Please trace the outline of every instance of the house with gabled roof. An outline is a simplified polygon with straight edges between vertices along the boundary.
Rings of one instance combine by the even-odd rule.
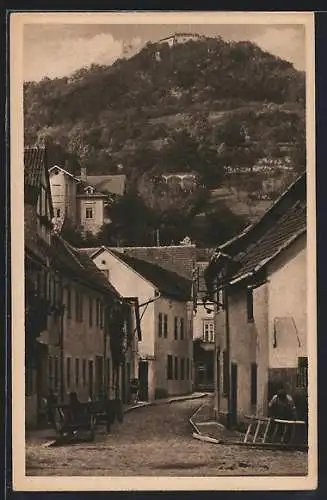
[[[63,223],[67,216],[75,226],[78,224],[77,207],[76,194],[77,196],[77,187],[79,183],[79,179],[66,169],[56,164],[49,168],[50,184],[54,210],[54,215],[58,223]]]
[[[273,393],[282,386],[293,396],[307,390],[307,368],[308,364],[307,343],[307,229],[306,206],[306,174],[302,174],[260,219],[229,241],[217,248],[206,270],[206,279],[209,295],[216,304],[216,374],[215,405],[218,415],[233,425],[243,419],[245,415],[267,415],[267,404]]]
[[[40,405],[39,389],[42,379],[40,372],[40,365],[47,355],[48,342],[46,338],[48,326],[48,282],[51,271],[50,264],[50,252],[53,211],[49,180],[46,150],[42,148],[25,148],[24,153],[24,213],[25,301],[25,403],[27,422],[34,422]]]
[[[73,225],[77,227],[84,233],[89,232],[96,234],[105,223],[110,223],[110,208],[113,202],[116,198],[124,195],[126,187],[126,176],[122,174],[112,175],[87,175],[85,166],[81,168],[81,174],[77,176],[61,166],[56,164],[49,169],[52,198],[53,197],[54,213],[58,226],[62,226],[65,219],[69,219]]]
[[[103,393],[112,398],[120,396],[125,404],[128,399],[129,380],[133,375],[133,356],[136,351],[139,331],[136,324],[138,315],[134,302],[125,300],[86,254],[73,247],[58,234],[53,223],[54,213],[51,194],[47,153],[46,148],[26,148],[24,152],[24,202],[25,270],[25,399],[26,419],[27,425],[40,423],[45,414],[44,401],[50,388],[56,392],[60,401],[65,402],[69,392],[75,391],[81,401],[96,398]],[[112,325],[112,313],[114,309],[121,312],[123,319],[122,332],[117,332]],[[112,346],[116,338],[121,333],[122,355],[119,365],[113,355]]]
[[[168,395],[186,394],[192,392],[192,305],[192,281],[155,263],[147,261],[107,247],[101,247],[94,249],[83,249],[79,250],[90,256],[96,265],[125,299],[136,298],[138,302],[142,336],[138,344],[138,354],[139,358],[138,375],[140,386],[140,398],[144,400],[151,400]]]
[[[81,401],[96,399],[103,393],[114,399],[118,392],[124,403],[128,401],[128,379],[122,375],[123,369],[130,370],[129,376],[132,377],[132,351],[138,336],[133,335],[134,311],[133,304],[128,303],[97,267],[89,256],[75,248],[58,235],[53,235],[51,249],[51,266],[56,272],[57,280],[50,284],[50,300],[54,307],[59,309],[59,313],[51,318],[49,328],[50,336],[58,339],[56,343],[52,342],[49,354],[48,376],[44,377],[46,385],[57,392],[64,401],[70,391],[75,391]],[[111,329],[109,319],[111,310],[117,306],[126,312],[125,331],[125,365],[115,369],[111,346],[111,337],[120,333]]]

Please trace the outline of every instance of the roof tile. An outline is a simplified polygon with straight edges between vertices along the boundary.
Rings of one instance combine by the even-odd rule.
[[[190,300],[191,296],[191,280],[186,279],[181,276],[158,265],[139,259],[118,251],[111,249],[111,250],[115,255],[158,288],[161,293],[169,297],[184,301]]]
[[[35,147],[31,148],[24,148],[24,185],[30,187],[39,188],[41,183],[43,169],[46,161],[46,153],[45,148],[40,148]]]

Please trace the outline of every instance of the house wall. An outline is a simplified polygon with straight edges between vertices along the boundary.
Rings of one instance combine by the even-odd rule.
[[[187,303],[165,298],[160,298],[155,304],[155,387],[158,390],[163,389],[170,395],[176,395],[188,393],[192,392],[192,373],[191,366],[193,349],[192,326],[190,319]],[[178,371],[177,378],[173,375],[173,380],[168,380],[167,373],[168,355],[178,359]],[[168,323],[167,339],[163,335],[159,337],[159,320],[158,322],[159,313],[167,315]],[[174,322],[174,317],[178,317],[178,339],[175,341]],[[180,330],[180,319],[183,318],[184,324],[184,340],[181,339]],[[184,378],[182,381],[181,372],[181,367],[182,359],[184,359]],[[187,366],[190,368],[187,374]]]
[[[237,411],[239,415],[244,415],[252,412],[253,410],[251,403],[251,363],[256,362],[256,342],[257,330],[255,322],[251,323],[247,321],[246,294],[246,289],[231,291],[229,299],[230,313],[230,361],[237,364]]]
[[[189,358],[189,369],[191,375],[192,369],[193,330],[192,303],[179,302],[162,297],[140,308],[142,340],[138,342],[138,355],[140,360],[146,360],[148,364],[148,392],[149,400],[153,400],[155,396],[155,389],[165,389],[170,394],[180,394],[192,391],[192,378],[181,380],[167,380],[167,355],[171,354],[179,358],[179,365],[181,357]],[[139,275],[127,265],[114,256],[111,252],[105,250],[93,259],[98,268],[106,273],[107,277],[120,294],[125,297],[138,297],[139,304],[144,304],[155,297],[155,287]],[[158,338],[158,312],[168,315],[168,338]],[[174,316],[182,317],[184,321],[184,340],[174,341]],[[185,374],[187,365],[185,360]]]
[[[297,368],[297,357],[307,356],[307,345],[306,341],[307,331],[307,311],[306,274],[307,270],[306,263],[306,238],[302,237],[278,258],[274,262],[268,269],[269,289],[269,368]],[[289,336],[284,336],[280,339],[277,338],[277,346],[273,349],[274,327],[274,319],[277,317],[292,317],[295,323],[297,332],[301,345],[299,346],[295,335]]]
[[[50,230],[49,226],[45,225],[38,216],[47,216],[50,220],[50,192],[45,170],[45,168],[42,175],[41,189],[35,204],[24,202],[24,229],[25,251],[28,249],[28,253],[40,258],[43,262],[44,268],[28,264],[25,270],[25,280],[27,279],[36,286],[37,282],[37,274],[41,278],[40,282],[41,290],[39,290],[41,297],[46,298],[47,291],[44,282],[44,270],[49,269],[49,257],[40,244],[40,238],[46,246],[50,241]],[[25,416],[27,425],[32,425],[37,423],[43,389],[44,358],[46,357],[49,340],[45,330],[40,335],[46,335],[44,349],[40,350],[40,354],[37,362],[29,357],[25,359]],[[37,342],[34,349],[38,349],[40,346]],[[47,321],[45,320],[45,329],[47,329]]]
[[[204,321],[213,321],[215,324],[214,306],[215,305],[211,304],[207,306],[209,307],[211,312],[209,314],[207,311],[204,307],[203,305],[198,305],[197,308],[196,314],[194,314],[193,319],[193,340],[200,339],[204,338],[203,337],[204,329],[203,331],[204,325]]]
[[[154,286],[140,276],[127,265],[121,261],[108,251],[105,251],[94,258],[94,262],[101,271],[108,271],[107,276],[110,282],[123,297],[138,297],[140,305],[154,298]],[[155,353],[154,348],[155,333],[154,332],[155,325],[154,318],[154,303],[151,303],[146,306],[140,308],[142,339],[138,344],[139,353],[142,358],[153,357]]]
[[[256,340],[256,352],[257,374],[257,404],[256,413],[261,416],[266,415],[267,413],[267,406],[268,368],[269,355],[268,326],[268,310],[269,288],[268,283],[266,283],[261,286],[253,290],[253,305],[255,326],[257,331]]]
[[[253,290],[253,310],[254,320],[251,324],[247,320],[246,288],[231,288],[229,292],[230,355],[230,361],[237,364],[238,374],[237,401],[237,411],[239,420],[247,414],[267,415],[269,383],[274,377],[278,376],[288,380],[296,375],[298,357],[307,356],[306,337],[306,259],[305,236],[282,253],[280,257],[275,259],[268,269],[268,277],[266,283]],[[216,316],[216,357],[220,348],[219,378],[216,382],[215,393],[215,409],[221,413],[227,412],[228,407],[227,397],[223,395],[223,352],[226,347],[226,311],[220,311]],[[274,321],[276,317],[286,317],[293,316],[301,346],[299,346],[296,335],[286,332],[282,339],[277,340],[277,346],[274,348]],[[257,363],[257,406],[251,405],[251,363]]]
[[[64,343],[63,347],[64,355],[64,389],[65,397],[67,397],[69,392],[76,391],[81,401],[87,401],[90,395],[90,389],[92,389],[93,397],[97,397],[97,390],[100,386],[101,382],[96,375],[96,356],[102,357],[103,375],[104,375],[105,364],[104,357],[104,318],[101,326],[96,320],[96,301],[97,299],[106,305],[106,297],[100,293],[92,289],[73,281],[66,279],[64,282],[64,296],[63,300],[66,305],[63,321]],[[75,306],[76,301],[76,292],[82,293],[83,309],[82,321],[77,319]],[[71,293],[71,313],[69,314],[67,307],[68,287],[70,287]],[[93,361],[93,384],[91,385],[89,374],[89,361]],[[92,298],[92,325],[90,325],[89,302]],[[79,360],[79,368],[78,379],[76,379],[76,359]],[[83,373],[83,360],[85,360],[86,366],[86,375],[84,380]],[[70,358],[70,377],[68,377],[68,358]],[[110,350],[107,342],[107,349],[106,356],[110,356]],[[55,354],[51,350],[49,354]]]
[[[57,174],[55,169],[50,172],[50,181],[51,193],[53,202],[54,212],[55,217],[57,217],[57,211],[59,208],[60,212],[59,218],[63,218],[66,214],[74,224],[77,222],[76,213],[76,181],[68,175],[59,169]]]
[[[80,196],[78,199],[78,204],[79,222],[85,232],[86,231],[95,234],[99,231],[104,222],[104,200],[101,198],[94,198],[90,197],[81,198]],[[86,208],[92,208],[93,214],[93,218],[86,218]]]

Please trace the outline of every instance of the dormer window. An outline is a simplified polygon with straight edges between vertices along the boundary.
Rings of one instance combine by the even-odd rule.
[[[89,194],[94,194],[95,191],[94,187],[90,186],[88,186],[85,190],[86,193]]]

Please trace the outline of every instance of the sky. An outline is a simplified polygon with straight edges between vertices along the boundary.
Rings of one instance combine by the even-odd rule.
[[[259,47],[293,63],[295,68],[305,71],[305,30],[303,25],[289,24],[210,24],[194,25],[186,24],[79,24],[24,24],[24,30],[23,47],[24,81],[38,81],[46,76],[50,78],[68,76],[78,69],[89,66],[93,63],[111,65],[117,58],[127,57],[137,52],[149,41],[155,41],[176,32],[194,32],[208,36],[220,36],[227,41],[242,41],[247,40],[256,43]]]

